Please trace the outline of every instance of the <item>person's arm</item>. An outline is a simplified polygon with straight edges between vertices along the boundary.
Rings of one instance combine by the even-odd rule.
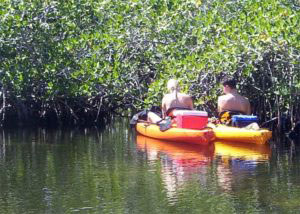
[[[217,109],[218,113],[222,112],[222,108],[223,104],[222,97],[219,97],[218,100],[217,105]]]
[[[162,100],[162,118],[165,118],[166,116],[166,109],[165,96]]]
[[[194,109],[193,105],[193,101],[192,97],[189,97],[189,101],[188,105],[191,110],[193,110]]]
[[[249,100],[247,98],[247,114],[250,115],[251,113],[251,106]]]

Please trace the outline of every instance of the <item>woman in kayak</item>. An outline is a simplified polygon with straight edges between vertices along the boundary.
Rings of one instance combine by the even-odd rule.
[[[173,79],[172,79],[168,81],[167,88],[169,92],[168,94],[165,94],[162,100],[162,114],[163,118],[168,117],[166,116],[171,116],[173,111],[177,109],[193,110],[193,101],[190,95],[184,93],[180,93],[180,88],[177,80]],[[156,123],[162,120],[162,118],[156,114],[152,112],[148,112],[148,121],[153,122],[151,123]]]

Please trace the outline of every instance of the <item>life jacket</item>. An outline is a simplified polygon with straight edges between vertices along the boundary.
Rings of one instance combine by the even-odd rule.
[[[219,114],[219,119],[222,125],[223,124],[228,125],[232,125],[232,116],[235,115],[244,115],[244,113],[239,111],[224,111]]]

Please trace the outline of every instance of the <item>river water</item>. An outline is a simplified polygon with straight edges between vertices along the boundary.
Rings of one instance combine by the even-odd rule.
[[[102,129],[93,128],[85,129],[26,129],[0,130],[0,213],[181,213],[300,213],[300,146],[286,139],[273,138],[267,146],[253,146],[245,144],[216,142],[208,146],[193,146],[155,140],[138,135],[129,126],[128,119],[116,119],[112,124]]]

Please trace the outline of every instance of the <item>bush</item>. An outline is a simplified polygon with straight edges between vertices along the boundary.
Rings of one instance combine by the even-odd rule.
[[[299,102],[298,97],[300,84],[299,61],[299,7],[293,1],[281,0],[251,1],[247,0],[207,1],[191,0],[187,1],[175,0],[164,1],[154,0],[141,2],[136,0],[118,1],[75,0],[69,1],[40,1],[34,0],[30,2],[3,0],[0,7],[0,44],[1,124],[5,124],[9,121],[31,121],[32,117],[43,123],[55,122],[83,124],[88,123],[99,123],[100,118],[108,117],[114,113],[123,113],[129,110],[136,111],[154,104],[159,105],[165,89],[165,83],[170,78],[177,78],[182,82],[184,91],[191,94],[194,98],[196,107],[214,114],[216,110],[216,100],[220,93],[220,79],[225,76],[235,76],[239,81],[239,88],[243,94],[250,98],[255,113],[268,120],[282,112],[290,113],[292,119],[299,117]]]

